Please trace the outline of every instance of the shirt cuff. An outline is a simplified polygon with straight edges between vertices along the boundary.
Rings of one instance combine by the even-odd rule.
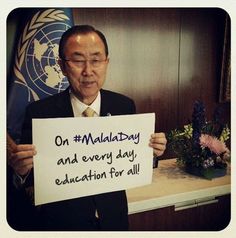
[[[28,177],[30,173],[30,169],[27,174],[22,176],[23,175],[20,175],[16,173],[13,174],[13,182],[14,186],[18,189],[22,188],[26,181],[26,180]]]

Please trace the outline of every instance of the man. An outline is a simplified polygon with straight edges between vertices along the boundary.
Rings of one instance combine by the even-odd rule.
[[[133,101],[126,96],[102,89],[105,80],[107,68],[109,63],[107,42],[104,35],[91,26],[85,25],[72,27],[64,33],[61,39],[59,47],[59,64],[64,75],[68,78],[70,85],[68,89],[63,92],[32,104],[27,109],[24,124],[22,130],[22,138],[21,143],[14,152],[10,163],[23,186],[29,186],[33,184],[32,179],[33,157],[36,153],[36,149],[32,144],[32,118],[46,118],[88,116],[84,114],[88,106],[92,111],[93,116],[122,115],[135,113],[135,105]],[[125,191],[118,191],[116,192],[106,193],[42,205],[37,209],[36,214],[39,221],[35,222],[42,225],[37,229],[47,230],[112,230],[116,231],[121,230],[128,230],[128,216],[127,201]],[[164,133],[156,133],[151,135],[150,146],[154,148],[154,153],[158,156],[162,155],[166,146],[166,139]]]

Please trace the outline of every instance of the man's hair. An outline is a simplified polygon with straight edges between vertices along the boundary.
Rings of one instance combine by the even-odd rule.
[[[103,43],[104,44],[106,57],[108,56],[108,47],[106,39],[103,33],[98,30],[96,30],[93,26],[89,25],[76,25],[74,26],[73,26],[63,33],[59,45],[59,57],[62,59],[66,58],[65,57],[64,52],[64,48],[67,41],[72,35],[85,35],[89,33],[95,33],[99,36]]]

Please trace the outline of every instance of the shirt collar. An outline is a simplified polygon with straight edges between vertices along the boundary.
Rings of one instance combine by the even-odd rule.
[[[97,97],[96,98],[91,105],[87,105],[82,102],[73,94],[71,90],[70,91],[70,98],[74,114],[75,117],[82,116],[82,114],[87,107],[89,107],[95,111],[95,116],[99,116],[100,114],[101,98],[101,94],[99,90]]]

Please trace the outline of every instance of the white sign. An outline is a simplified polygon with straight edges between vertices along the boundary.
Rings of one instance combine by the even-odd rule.
[[[34,158],[34,176],[35,198],[35,205],[92,195],[102,193],[121,190],[144,185],[151,183],[152,175],[153,149],[148,146],[151,134],[154,132],[155,118],[155,113],[150,113],[146,114],[83,118],[85,117],[73,118],[33,119],[33,144],[36,146],[37,154]]]

